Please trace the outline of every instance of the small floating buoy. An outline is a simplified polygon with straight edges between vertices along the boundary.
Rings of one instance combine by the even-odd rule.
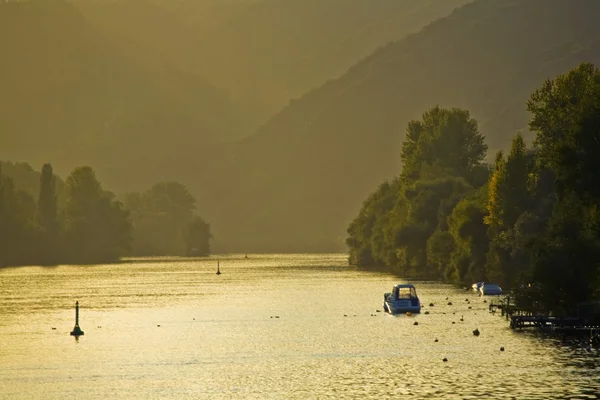
[[[438,341],[437,337],[434,341],[434,342],[438,342]]]
[[[376,312],[381,312],[381,310],[376,310]]]
[[[413,325],[419,325],[417,321],[415,321]]]
[[[464,300],[467,302],[469,302],[469,299],[467,298]]]
[[[461,317],[460,321],[464,321],[464,317],[462,314]]]
[[[472,309],[471,305],[470,307],[469,305],[468,309]]]
[[[157,324],[157,327],[161,327],[161,325],[159,324]]]
[[[487,303],[487,300],[483,300],[483,303]]]
[[[434,305],[435,304],[431,303],[430,302],[429,307],[433,307]]]
[[[53,330],[56,330],[56,328],[54,327],[50,328]]]
[[[345,315],[344,313],[344,317],[347,317],[346,313]]]
[[[411,312],[406,312],[406,316],[410,316],[408,317],[412,316],[412,313]]]
[[[279,316],[275,316],[275,318],[279,318]]]
[[[452,324],[455,324],[455,321],[452,321]]]
[[[446,362],[449,360],[446,358],[445,358],[441,361]]]
[[[474,331],[473,329],[473,333],[475,336],[479,336],[480,335],[480,331],[476,328]]]
[[[505,350],[503,346],[502,348],[501,346],[500,351],[504,351]]]
[[[429,313],[430,315],[429,311],[425,311],[424,314],[428,315]]]
[[[97,328],[102,328],[102,326],[97,326]]]
[[[448,302],[447,305],[452,305],[452,302]]]
[[[448,297],[446,297],[445,300],[448,300]]]

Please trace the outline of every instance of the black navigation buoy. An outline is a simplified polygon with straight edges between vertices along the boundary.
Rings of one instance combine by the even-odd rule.
[[[221,274],[220,269],[220,265],[218,261],[218,266],[216,274],[219,275]]]
[[[75,318],[75,326],[72,332],[70,332],[70,335],[78,337],[77,336],[85,335],[84,334],[84,332],[80,329],[79,324],[79,304],[77,300],[75,307],[76,311]]]

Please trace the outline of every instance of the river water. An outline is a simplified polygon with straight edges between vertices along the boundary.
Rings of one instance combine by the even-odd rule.
[[[472,292],[436,282],[414,282],[424,307],[420,315],[391,316],[380,312],[384,293],[403,280],[391,275],[358,271],[347,266],[345,255],[321,255],[232,255],[196,260],[174,259],[133,260],[115,265],[5,268],[0,271],[0,399],[227,399],[396,398],[400,396],[419,399],[553,399],[600,398],[600,350],[543,339],[529,333],[512,331],[502,317],[488,313],[488,304]],[[74,328],[74,301],[80,301],[80,325],[85,334],[77,340],[68,334]],[[215,275],[218,259],[223,274]],[[477,337],[471,332],[476,328],[482,333]]]

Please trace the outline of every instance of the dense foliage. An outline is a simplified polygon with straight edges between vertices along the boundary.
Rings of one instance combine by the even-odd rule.
[[[388,268],[407,277],[443,279],[467,284],[477,281],[493,281],[517,292],[520,299],[538,307],[557,312],[572,312],[576,305],[599,298],[600,268],[600,160],[597,156],[600,151],[600,71],[591,64],[585,62],[568,73],[547,81],[531,95],[526,107],[531,114],[530,129],[537,134],[532,148],[528,149],[521,134],[514,136],[509,154],[498,153],[492,167],[482,163],[487,150],[476,123],[465,110],[434,108],[426,112],[421,120],[409,122],[400,157],[404,167],[397,180],[383,184],[365,201],[361,210],[348,229],[351,263],[370,268]]]
[[[159,183],[143,194],[131,194],[127,196],[126,206],[116,199],[115,195],[103,189],[91,167],[76,167],[64,182],[54,174],[51,164],[45,164],[39,173],[26,164],[0,163],[0,266],[27,265],[53,265],[61,263],[78,263],[85,264],[115,261],[125,255],[184,255],[203,256],[209,254],[210,226],[193,212],[195,200],[183,185],[173,182]],[[39,181],[37,187],[32,187],[33,176]]]
[[[104,190],[90,167],[76,168],[69,176],[64,184],[64,206],[59,210],[57,187],[57,179],[50,164],[45,164],[41,170],[37,202],[31,194],[17,187],[14,180],[6,176],[0,170],[0,266],[31,264],[82,263],[111,262],[128,252],[131,232],[131,225],[128,214],[110,192]]]
[[[132,193],[127,195],[125,201],[126,208],[131,211],[134,228],[133,255],[141,256],[162,255],[166,254],[171,255],[205,256],[210,253],[210,241],[212,237],[209,224],[200,217],[194,214],[196,200],[188,191],[184,185],[176,182],[166,182],[156,184],[145,193]]]

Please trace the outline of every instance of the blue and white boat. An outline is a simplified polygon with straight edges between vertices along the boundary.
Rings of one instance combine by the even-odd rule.
[[[384,293],[384,301],[383,305],[384,311],[392,314],[405,313],[409,312],[412,313],[420,313],[421,308],[421,304],[416,292],[414,285],[410,284],[396,284],[393,288],[391,293]]]

